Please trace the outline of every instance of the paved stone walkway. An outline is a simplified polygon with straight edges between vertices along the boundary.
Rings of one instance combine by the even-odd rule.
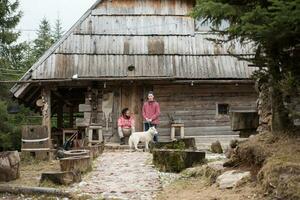
[[[152,157],[151,153],[120,151],[114,152],[105,152],[98,158],[94,162],[93,171],[89,173],[83,178],[82,182],[74,185],[71,190],[81,194],[87,194],[94,198],[117,199],[127,199],[146,200],[154,199],[156,194],[161,188],[159,177],[159,172],[152,166]]]

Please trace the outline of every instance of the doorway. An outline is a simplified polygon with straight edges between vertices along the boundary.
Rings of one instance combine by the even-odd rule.
[[[131,112],[132,116],[134,116],[135,122],[135,127],[136,131],[143,131],[143,124],[142,109],[144,98],[144,90],[142,86],[134,85],[132,85],[128,87],[124,87],[124,85],[121,89],[121,109],[128,107]]]

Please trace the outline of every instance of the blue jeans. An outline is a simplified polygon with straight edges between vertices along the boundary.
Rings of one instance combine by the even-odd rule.
[[[157,128],[157,125],[155,124],[150,123],[146,122],[145,124],[144,122],[144,128],[146,132],[150,127],[154,127]],[[154,135],[153,141],[156,142],[158,142],[158,134],[156,135]]]

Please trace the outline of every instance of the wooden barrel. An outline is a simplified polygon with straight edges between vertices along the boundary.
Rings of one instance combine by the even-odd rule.
[[[49,159],[49,158],[51,151],[51,144],[50,139],[48,135],[47,127],[45,126],[37,125],[31,126],[33,125],[27,125],[22,127],[22,146],[21,151],[24,152],[24,155],[27,154],[35,158],[36,159],[41,159],[41,160],[45,159]]]

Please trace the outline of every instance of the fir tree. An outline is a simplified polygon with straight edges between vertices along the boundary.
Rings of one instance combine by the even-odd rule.
[[[287,131],[292,127],[292,123],[288,116],[288,112],[285,108],[283,101],[282,89],[280,88],[280,84],[287,75],[294,77],[294,80],[299,80],[300,74],[299,62],[300,54],[300,45],[299,41],[300,35],[300,1],[290,0],[256,0],[252,1],[218,0],[198,0],[192,14],[196,18],[202,18],[212,23],[213,27],[213,31],[229,37],[227,41],[238,39],[242,41],[250,41],[254,43],[256,47],[256,57],[250,61],[262,69],[268,68],[265,74],[265,80],[269,80],[270,94],[272,101],[272,129],[274,133],[279,133]],[[224,30],[217,29],[225,20],[230,25]]]
[[[46,50],[48,50],[53,43],[54,42],[51,31],[51,27],[49,21],[45,18],[43,18],[39,26],[39,29],[37,33],[37,39],[34,40],[34,50],[33,50],[35,58],[37,58],[37,59],[44,54]]]
[[[63,34],[62,24],[60,18],[56,19],[56,20],[53,33],[53,38],[55,42],[61,38]]]
[[[15,31],[14,30],[18,23],[19,23],[22,13],[18,10],[19,2],[18,0],[14,1],[5,0],[1,0],[0,3],[0,69],[7,69],[18,68],[18,65],[16,65],[17,60],[16,57],[21,53],[22,49],[22,45],[18,44],[16,44],[16,42],[20,34],[19,32]]]

